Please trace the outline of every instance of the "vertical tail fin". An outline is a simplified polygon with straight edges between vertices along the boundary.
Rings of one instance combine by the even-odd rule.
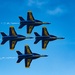
[[[22,54],[20,51],[16,51],[18,55],[18,57],[17,63],[20,63],[23,59],[24,58],[19,58],[19,55],[23,55]]]
[[[42,30],[42,36],[49,36],[49,34],[46,27],[43,27]]]
[[[2,36],[2,40],[1,45],[5,44],[8,40],[3,38],[6,36],[7,36],[4,32],[0,32]]]
[[[40,40],[39,36],[41,36],[36,32],[34,32],[35,36],[36,36],[34,44],[37,44]]]
[[[20,24],[19,29],[23,27],[23,26],[27,24],[23,23],[26,21],[22,18],[24,17],[19,16],[20,22]]]

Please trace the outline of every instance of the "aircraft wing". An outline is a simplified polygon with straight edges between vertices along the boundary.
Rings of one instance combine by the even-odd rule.
[[[42,36],[49,36],[49,34],[46,27],[43,27],[42,30]]]
[[[33,25],[27,25],[27,32],[29,35],[32,31],[34,27]]]
[[[24,54],[32,54],[32,53],[29,46],[27,45],[25,46],[25,50]]]
[[[49,40],[42,40],[42,49],[46,49],[47,46],[49,42]]]
[[[14,41],[9,41],[10,45],[10,49],[13,50],[14,49],[17,42],[17,41],[12,40]]]
[[[14,28],[14,27],[11,26],[9,30],[9,35],[12,36],[16,36],[17,34]]]
[[[27,67],[27,69],[30,65],[32,61],[32,59],[25,59],[25,67]]]
[[[27,20],[32,20],[33,22],[34,18],[31,11],[30,10],[27,14]]]

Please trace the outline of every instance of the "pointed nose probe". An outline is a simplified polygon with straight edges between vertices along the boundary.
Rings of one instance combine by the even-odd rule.
[[[26,39],[33,39],[35,37],[26,37]]]
[[[42,57],[48,57],[48,55],[39,55]]]
[[[57,37],[57,39],[66,39],[62,37],[61,37]]]
[[[52,23],[44,22],[42,23],[45,24],[50,24]]]

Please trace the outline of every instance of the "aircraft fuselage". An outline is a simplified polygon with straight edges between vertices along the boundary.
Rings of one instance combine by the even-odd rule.
[[[50,24],[48,23],[37,20],[32,20],[34,21],[28,20],[28,21],[24,21],[20,22],[20,24],[25,25],[31,25],[38,26],[44,24]]]
[[[47,57],[47,55],[42,55],[35,53],[30,54],[20,55],[17,57],[20,58],[27,59],[25,58],[30,59],[36,59],[42,57]]]
[[[30,54],[20,55],[17,57],[25,59],[27,58],[28,59],[36,59],[40,57],[40,55],[38,54],[32,53],[34,54]]]
[[[35,37],[39,40],[47,40],[52,41],[57,39],[57,37],[45,36],[37,36],[39,37]]]
[[[15,40],[20,41],[25,39],[25,36],[19,35],[15,36],[4,36],[3,39],[6,40]]]

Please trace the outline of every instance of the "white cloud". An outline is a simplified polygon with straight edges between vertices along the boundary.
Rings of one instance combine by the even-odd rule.
[[[26,5],[30,6],[34,6],[34,5],[38,7],[40,7],[45,4],[46,4],[46,2],[37,0],[28,0],[28,4]]]
[[[51,15],[58,15],[63,13],[64,11],[65,10],[59,7],[58,7],[53,10],[47,10],[47,13]]]

